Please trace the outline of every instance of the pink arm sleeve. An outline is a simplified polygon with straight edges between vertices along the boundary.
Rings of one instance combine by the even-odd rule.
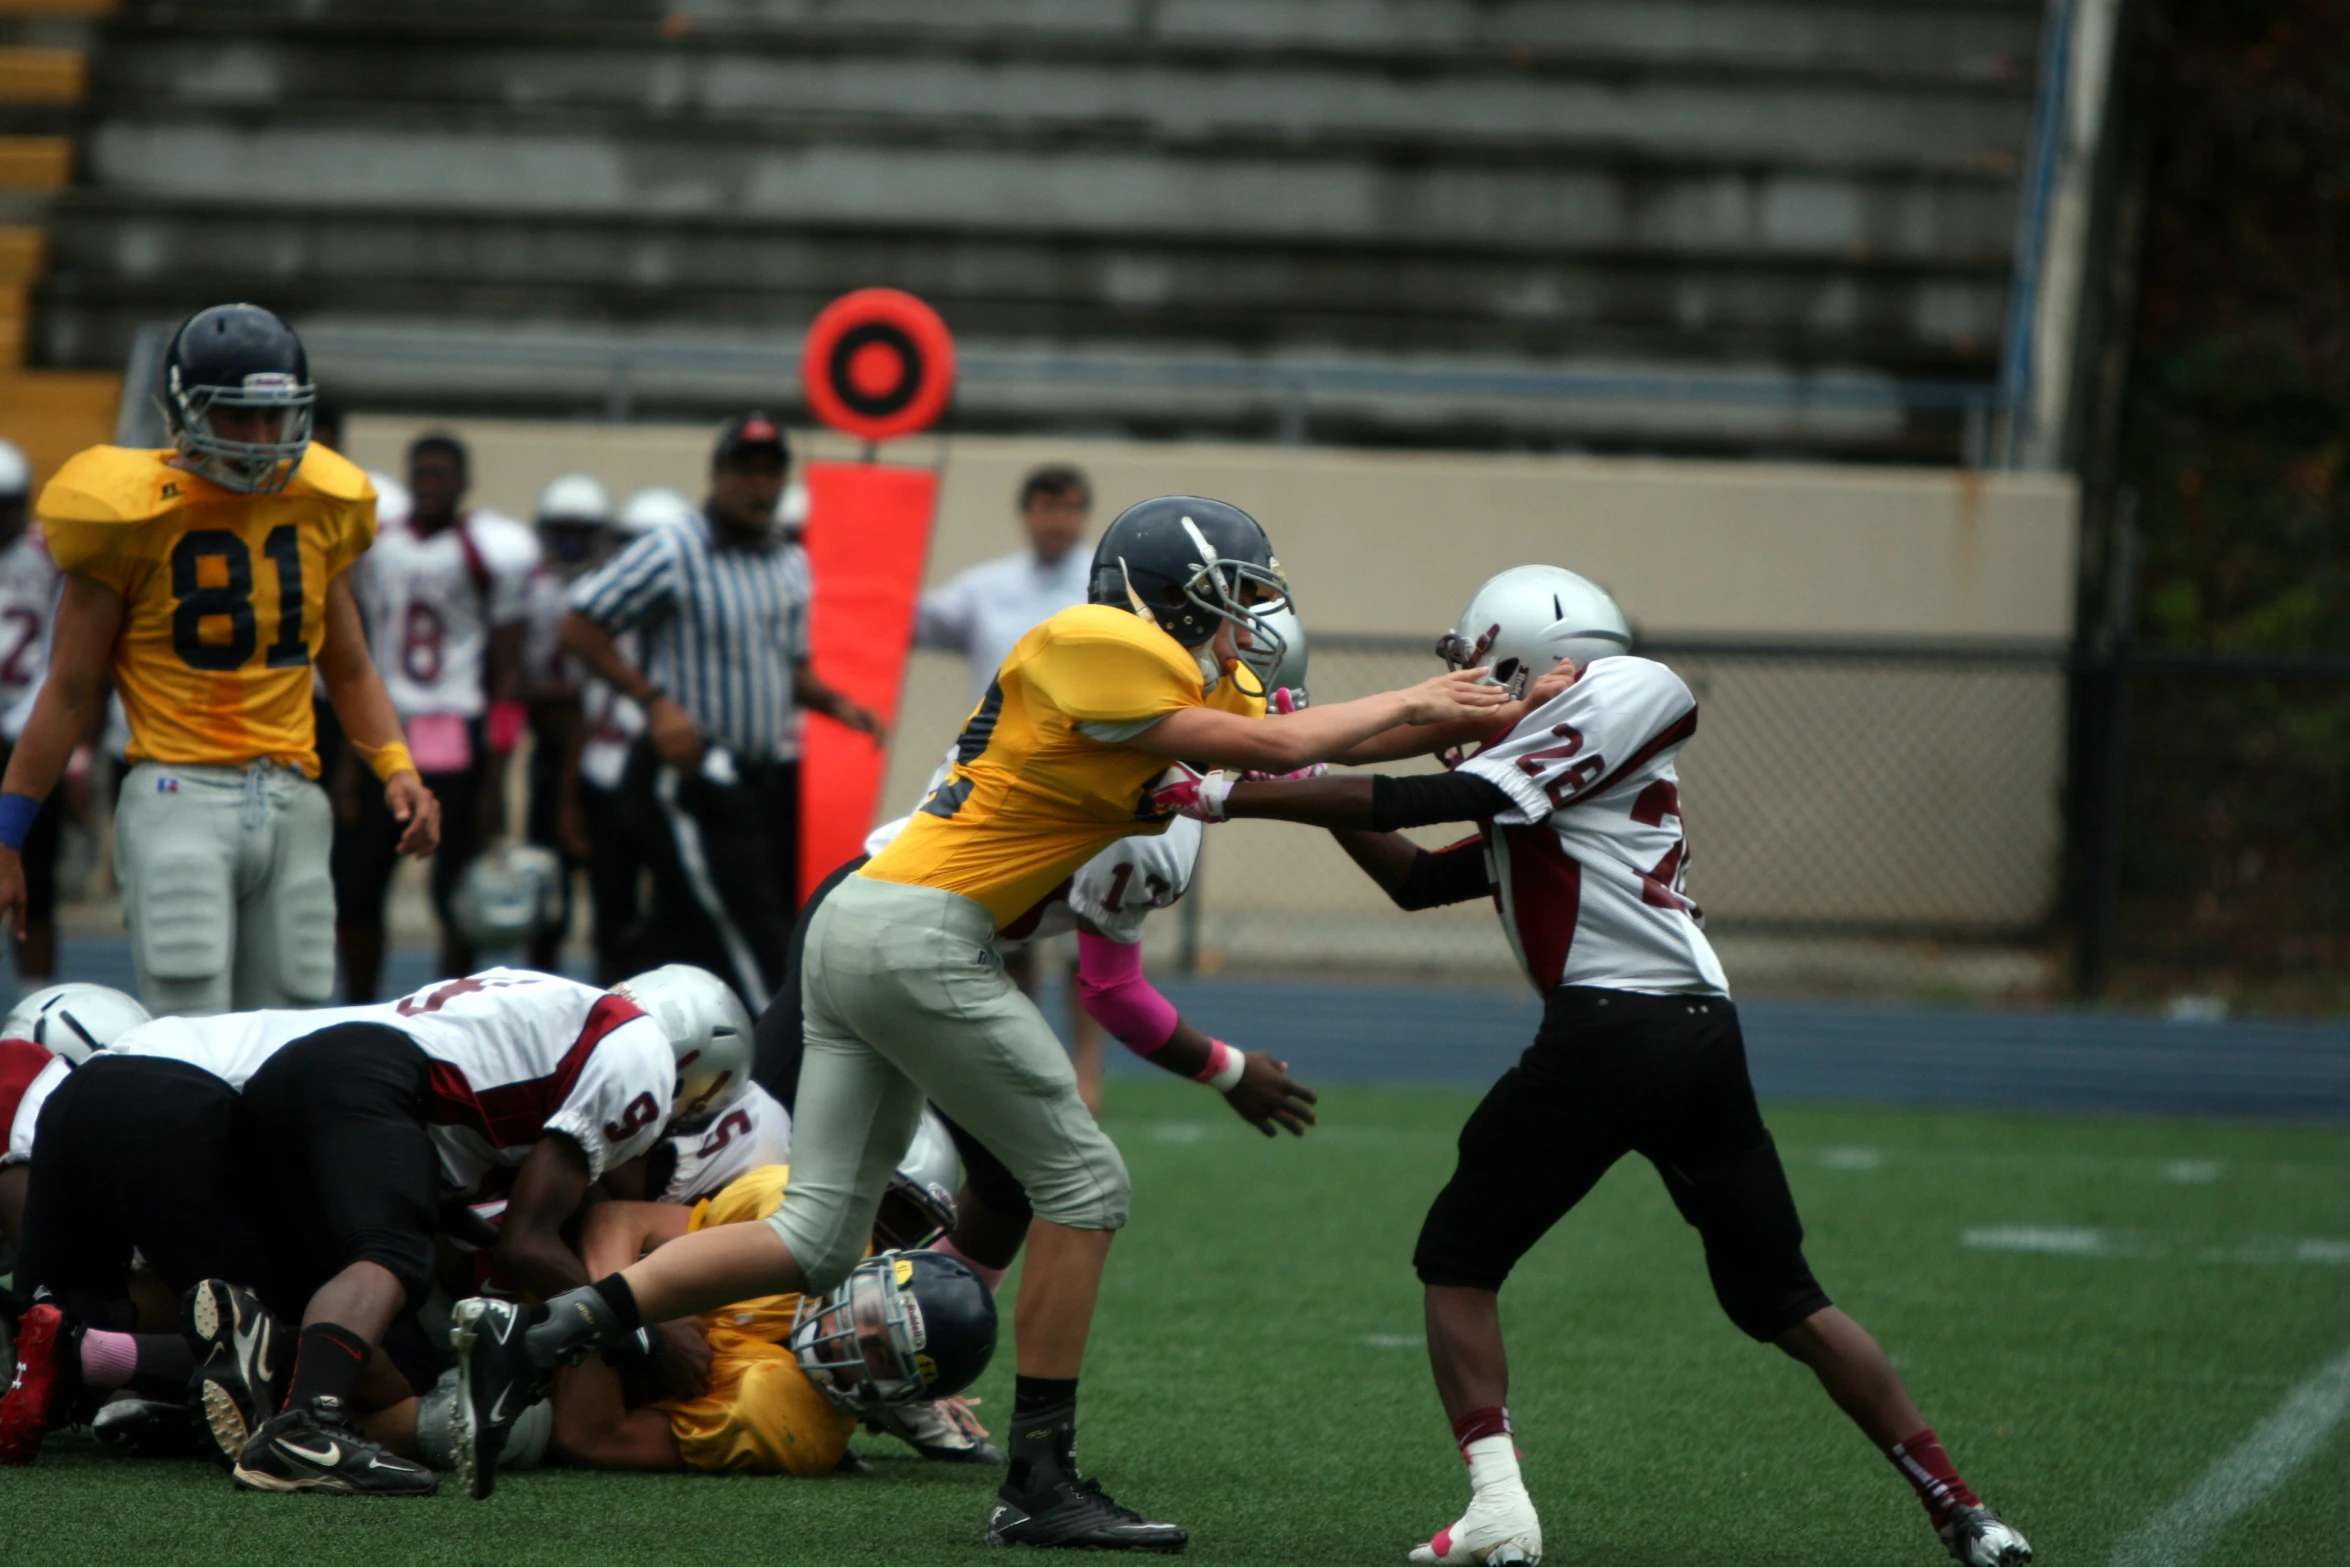
[[[1140,944],[1127,945],[1080,931],[1077,985],[1086,1012],[1136,1054],[1149,1058],[1173,1038],[1179,1016],[1176,1008],[1144,977]]]

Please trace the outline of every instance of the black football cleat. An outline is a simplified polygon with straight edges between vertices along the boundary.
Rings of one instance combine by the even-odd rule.
[[[1007,1484],[1000,1492],[985,1535],[988,1546],[1018,1546],[1179,1554],[1187,1547],[1188,1531],[1175,1524],[1149,1520],[1114,1501],[1097,1482],[1082,1477],[1073,1469],[1037,1470],[1030,1482],[1050,1481],[1035,1489],[1019,1490]]]
[[[201,1436],[189,1403],[135,1398],[117,1398],[101,1406],[92,1422],[93,1434],[102,1447],[122,1458],[173,1459],[199,1456],[211,1443]]]
[[[190,1403],[199,1435],[199,1451],[227,1470],[233,1470],[255,1434],[278,1410],[262,1406],[250,1396],[232,1361],[226,1359],[199,1366],[190,1381]]]
[[[524,1309],[510,1302],[476,1297],[459,1302],[452,1313],[451,1345],[458,1357],[458,1393],[451,1410],[451,1448],[456,1472],[474,1499],[485,1499],[493,1493],[498,1459],[515,1419],[544,1395],[550,1374],[533,1363],[524,1341],[529,1318]]]
[[[233,1473],[237,1487],[246,1490],[380,1496],[431,1496],[438,1490],[438,1477],[426,1467],[393,1454],[364,1437],[349,1422],[341,1400],[330,1395],[310,1399],[305,1407],[288,1409],[268,1421],[248,1443]]]
[[[247,1402],[263,1421],[280,1411],[293,1367],[296,1338],[266,1310],[254,1292],[221,1279],[205,1279],[190,1290],[182,1313],[199,1367],[230,1366]]]

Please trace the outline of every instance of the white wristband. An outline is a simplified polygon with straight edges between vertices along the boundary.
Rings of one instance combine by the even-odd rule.
[[[1238,1085],[1246,1069],[1245,1053],[1216,1040],[1215,1047],[1221,1054],[1218,1065],[1206,1081],[1220,1092],[1227,1095]]]

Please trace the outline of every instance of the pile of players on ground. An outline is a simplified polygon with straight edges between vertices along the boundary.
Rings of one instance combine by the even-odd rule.
[[[788,1183],[790,1111],[753,1080],[753,1024],[734,993],[707,971],[675,964],[605,990],[525,969],[493,969],[378,1006],[153,1019],[129,996],[97,985],[63,984],[24,999],[0,1029],[0,1118],[11,1130],[0,1186],[0,1227],[14,1251],[13,1377],[0,1407],[0,1465],[33,1463],[48,1432],[87,1422],[105,1448],[130,1458],[215,1458],[244,1489],[431,1494],[468,1438],[451,1306],[501,1294],[550,1295],[592,1281],[687,1231],[766,1219]],[[920,1249],[947,1236],[954,1222],[955,1151],[936,1122],[925,1122],[874,1223],[874,1254],[827,1297],[769,1296],[640,1333],[631,1348],[571,1367],[515,1427],[497,1463],[522,1468],[554,1457],[597,1468],[815,1475],[858,1466],[847,1445],[860,1421],[941,1462],[1003,1462],[958,1394],[985,1369],[996,1339],[992,1294],[953,1253]]]

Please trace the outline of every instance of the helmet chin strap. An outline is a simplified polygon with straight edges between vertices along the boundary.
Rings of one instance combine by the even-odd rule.
[[[1123,586],[1133,612],[1146,624],[1157,625],[1157,619],[1132,584],[1130,572],[1125,557],[1119,556],[1118,560]]]

